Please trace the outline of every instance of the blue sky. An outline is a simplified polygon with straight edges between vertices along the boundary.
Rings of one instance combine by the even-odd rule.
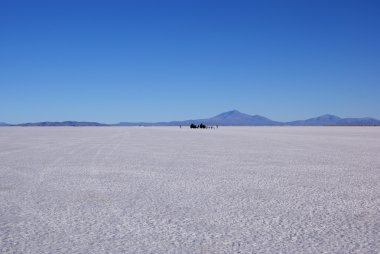
[[[0,122],[60,121],[66,120],[96,121],[109,123],[123,121],[154,121],[179,120],[212,116],[221,112],[236,109],[246,113],[263,115],[278,121],[302,119],[328,113],[346,117],[369,116],[380,118],[380,1],[319,0],[277,1],[181,1],[28,1],[6,0],[0,2]]]

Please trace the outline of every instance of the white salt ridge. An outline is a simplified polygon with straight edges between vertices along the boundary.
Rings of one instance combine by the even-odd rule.
[[[376,253],[380,251],[380,127],[223,127],[216,130],[191,130],[187,128],[165,127],[140,128],[136,127],[32,127],[28,128],[2,127],[0,131],[0,253]]]

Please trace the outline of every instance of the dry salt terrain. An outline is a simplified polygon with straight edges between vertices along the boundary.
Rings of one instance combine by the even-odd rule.
[[[1,127],[0,132],[0,253],[380,253],[380,127],[223,127],[213,130],[191,130],[187,128],[167,127]]]

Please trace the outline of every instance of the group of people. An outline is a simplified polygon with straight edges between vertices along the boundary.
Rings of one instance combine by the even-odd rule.
[[[198,125],[196,125],[192,123],[190,126],[191,129],[198,129],[196,128],[205,129],[213,129],[218,128],[218,125],[214,126],[206,126],[206,125],[202,123]],[[180,125],[180,128],[182,128],[182,125]]]

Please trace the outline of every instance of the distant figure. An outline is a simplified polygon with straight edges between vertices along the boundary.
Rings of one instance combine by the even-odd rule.
[[[182,128],[181,124],[180,127],[181,128]]]

